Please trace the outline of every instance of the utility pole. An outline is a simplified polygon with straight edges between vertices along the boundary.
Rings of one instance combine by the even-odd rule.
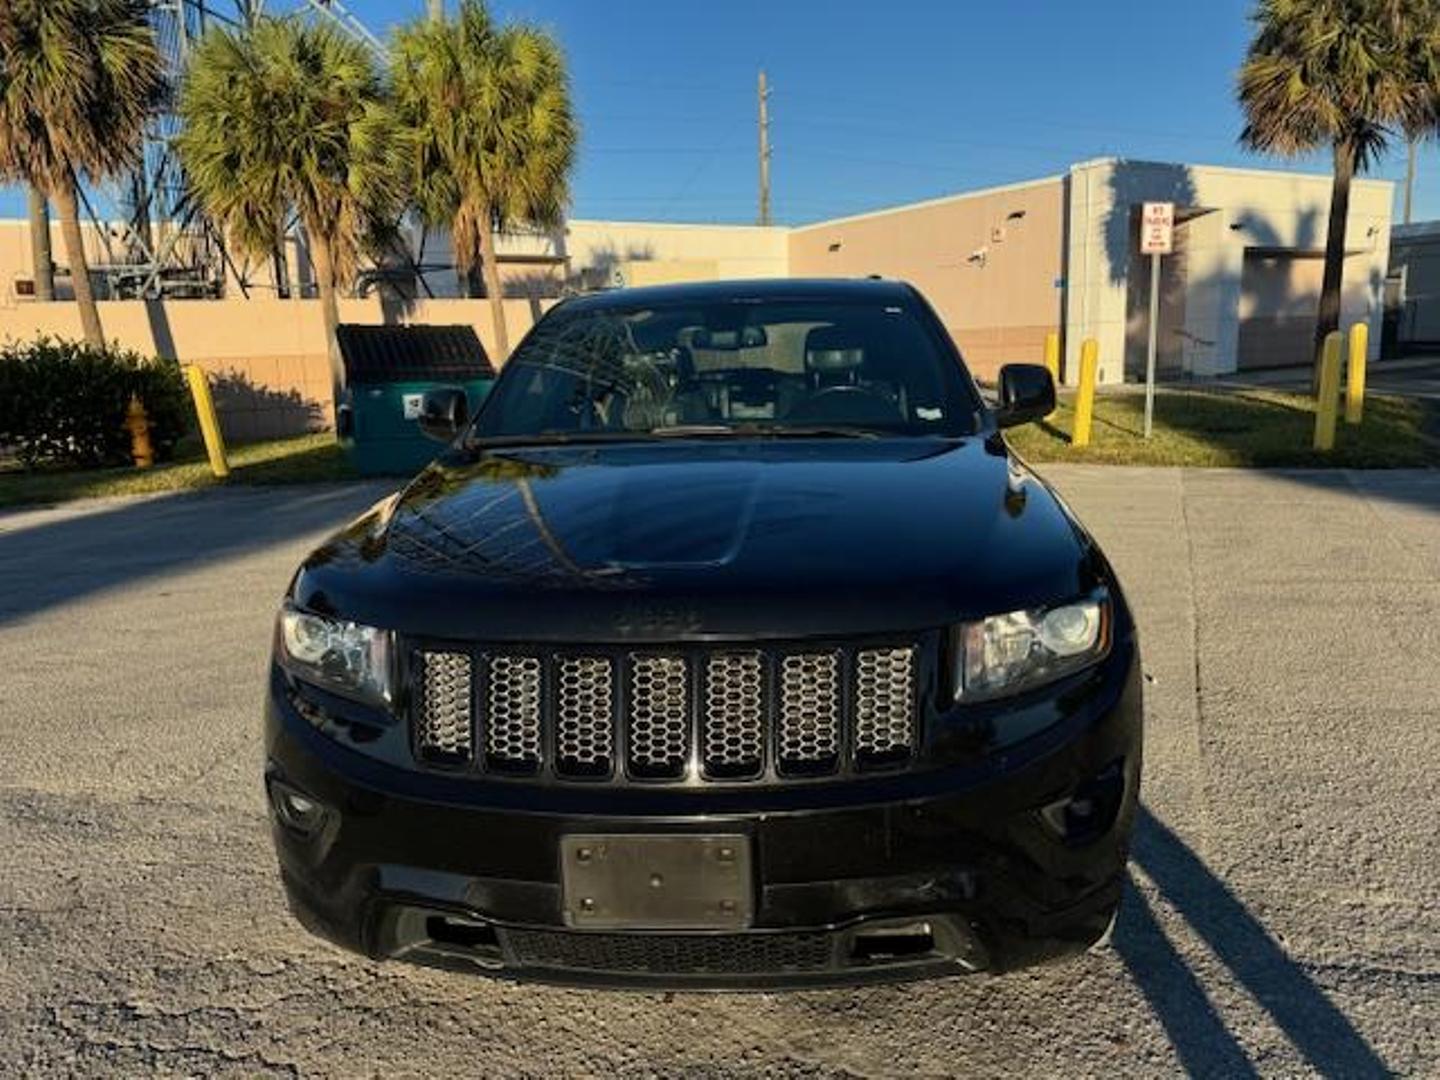
[[[443,20],[444,16],[444,0],[428,0],[427,5],[428,19],[433,22],[439,22]]]
[[[1410,224],[1412,220],[1412,209],[1413,191],[1416,169],[1417,146],[1415,138],[1411,138],[1408,142],[1407,167],[1404,192],[1403,213],[1404,224]]]
[[[766,226],[771,224],[770,159],[768,98],[769,92],[765,71],[760,70],[758,82],[759,123],[759,207],[758,224]]]
[[[32,273],[35,289],[35,299],[39,301],[52,301],[54,297],[54,279],[47,195],[31,184],[28,188],[28,207],[29,229],[32,253]]]

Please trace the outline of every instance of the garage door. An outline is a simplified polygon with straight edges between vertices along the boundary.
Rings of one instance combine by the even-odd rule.
[[[1324,260],[1319,254],[1248,251],[1244,255],[1237,364],[1241,370],[1310,364],[1318,305],[1323,280]]]
[[[1440,253],[1431,250],[1415,253],[1408,261],[1405,294],[1405,321],[1402,325],[1402,337],[1408,343],[1434,344],[1440,341]]]

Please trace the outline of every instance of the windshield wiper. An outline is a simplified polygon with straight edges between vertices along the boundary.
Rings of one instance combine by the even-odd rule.
[[[751,424],[726,425],[722,424],[678,424],[653,428],[647,434],[659,437],[802,437],[825,438],[875,438],[888,433],[873,429],[839,426],[809,426],[774,424],[769,425]]]
[[[578,444],[617,441],[632,441],[643,438],[646,433],[633,431],[602,429],[576,429],[572,430],[556,430],[527,433],[484,435],[474,435],[464,443],[467,449],[498,447],[514,447],[532,445],[542,446],[547,445]]]
[[[676,424],[661,426],[646,430],[604,429],[555,430],[521,434],[475,435],[466,441],[465,448],[469,450],[512,447],[643,441],[650,438],[803,438],[872,439],[893,433],[874,429],[840,426],[767,425],[751,424]]]

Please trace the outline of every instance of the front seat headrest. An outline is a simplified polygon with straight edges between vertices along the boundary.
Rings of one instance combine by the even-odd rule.
[[[813,329],[806,335],[805,350],[805,364],[807,371],[819,374],[849,374],[864,365],[865,350],[852,333],[832,325]]]
[[[694,382],[696,378],[696,367],[692,350],[684,345],[677,345],[671,349],[671,356],[674,363],[677,381],[681,384],[688,384]]]

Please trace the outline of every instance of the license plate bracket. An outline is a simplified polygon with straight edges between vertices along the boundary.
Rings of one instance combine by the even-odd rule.
[[[569,834],[559,840],[565,924],[577,928],[651,930],[738,930],[750,927],[754,914],[754,889],[750,838],[741,834]]]

